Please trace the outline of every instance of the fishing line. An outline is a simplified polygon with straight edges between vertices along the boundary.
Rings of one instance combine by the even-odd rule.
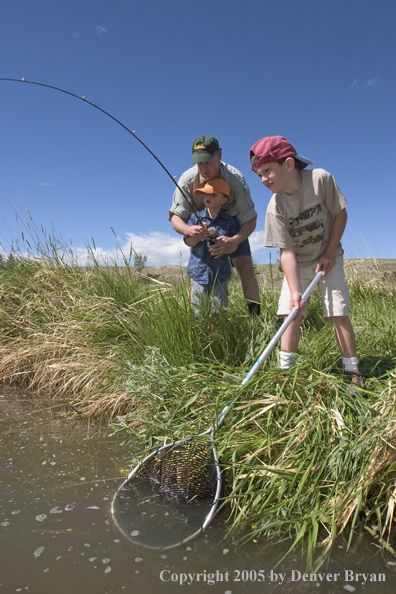
[[[69,91],[50,85],[38,82],[26,80],[24,77],[22,79],[6,78],[0,77],[0,81],[19,82],[26,83],[52,89],[61,92],[81,100],[105,114],[117,123],[135,138],[154,158],[177,187],[189,205],[196,216],[200,225],[202,226],[206,226],[200,218],[192,201],[187,196],[176,181],[175,179],[164,165],[145,143],[136,135],[135,131],[132,131],[120,121],[108,112],[86,99],[85,96],[80,96]]]

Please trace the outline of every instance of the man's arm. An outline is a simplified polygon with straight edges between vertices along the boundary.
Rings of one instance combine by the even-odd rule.
[[[328,244],[325,251],[320,258],[317,266],[316,273],[323,269],[324,276],[331,270],[335,263],[335,254],[340,242],[346,226],[347,218],[346,210],[344,207],[338,214],[334,216],[333,224]]]
[[[256,218],[255,218],[248,221],[241,226],[239,230],[235,235],[231,237],[223,236],[217,238],[216,243],[212,246],[208,249],[215,258],[219,257],[225,254],[230,254],[236,251],[239,244],[250,236],[256,227]]]

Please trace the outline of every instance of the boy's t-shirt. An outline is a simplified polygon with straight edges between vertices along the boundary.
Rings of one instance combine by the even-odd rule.
[[[302,183],[298,192],[292,196],[279,192],[273,195],[267,208],[265,224],[265,247],[271,247],[293,249],[296,254],[298,263],[310,262],[318,259],[326,249],[329,240],[333,222],[333,217],[346,207],[347,201],[337,185],[332,175],[323,169],[301,170]],[[336,257],[342,255],[343,251],[340,243],[336,252]]]
[[[231,268],[229,255],[223,255],[218,258],[214,258],[209,250],[209,240],[201,240],[198,244],[190,248],[190,256],[187,268],[187,274],[195,281],[203,285],[212,285],[216,283],[222,283],[229,279],[231,272]],[[240,228],[238,221],[233,217],[228,214],[221,211],[215,219],[210,218],[206,209],[198,213],[199,219],[207,224],[207,226],[216,228],[218,232],[218,236],[226,236],[231,237],[237,234]],[[193,213],[188,222],[189,227],[190,226],[199,224],[197,216]]]

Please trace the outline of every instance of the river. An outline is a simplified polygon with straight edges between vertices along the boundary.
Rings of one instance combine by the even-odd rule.
[[[117,526],[111,513],[111,503],[115,492],[124,479],[121,470],[127,471],[132,450],[106,435],[106,428],[99,424],[70,418],[70,411],[58,402],[17,390],[1,390],[0,398],[0,593],[23,592],[34,594],[119,594],[135,592],[141,594],[172,593],[209,594],[268,593],[297,594],[361,592],[380,594],[395,594],[396,558],[378,546],[367,533],[355,535],[351,549],[347,551],[346,537],[340,536],[329,559],[315,575],[311,574],[300,550],[282,559],[290,543],[269,544],[264,541],[251,542],[242,546],[226,535],[227,513],[216,516],[206,533],[181,547],[161,552],[142,548],[130,541]]]

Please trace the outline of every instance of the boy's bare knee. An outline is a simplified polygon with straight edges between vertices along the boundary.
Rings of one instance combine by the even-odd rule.
[[[333,316],[329,318],[328,318],[330,322],[332,322],[334,326],[339,327],[347,327],[351,326],[351,322],[349,316]]]

